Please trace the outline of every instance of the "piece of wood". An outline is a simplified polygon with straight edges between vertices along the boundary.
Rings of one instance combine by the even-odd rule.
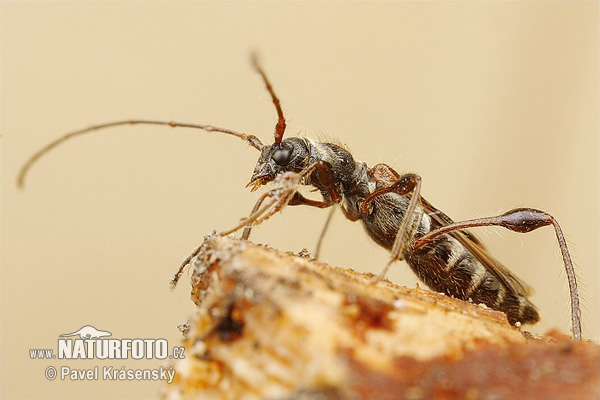
[[[369,282],[373,275],[333,267],[311,259],[228,238],[209,236],[192,264],[192,298],[198,308],[187,325],[189,329],[183,342],[186,359],[173,361],[176,374],[174,382],[164,388],[164,398],[263,398],[267,399],[306,398],[600,398],[599,370],[600,348],[596,344],[575,342],[568,337],[557,333],[540,339],[534,339],[509,325],[503,313],[421,289],[410,289],[384,281],[374,285]]]

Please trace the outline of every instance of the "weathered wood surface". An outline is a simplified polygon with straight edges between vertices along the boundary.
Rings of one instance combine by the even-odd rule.
[[[270,399],[297,398],[600,398],[600,349],[596,344],[572,342],[568,336],[555,333],[540,339],[534,339],[509,325],[503,313],[421,289],[410,289],[384,281],[374,285],[369,282],[373,275],[334,267],[306,258],[227,238],[210,237],[192,266],[192,299],[198,307],[188,324],[189,329],[184,340],[186,359],[173,362],[177,372],[174,382],[163,389],[165,398],[266,398]]]

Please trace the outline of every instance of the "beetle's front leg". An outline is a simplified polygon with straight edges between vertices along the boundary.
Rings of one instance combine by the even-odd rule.
[[[335,189],[333,183],[333,173],[329,165],[321,161],[317,161],[309,165],[300,172],[286,172],[277,176],[274,182],[276,187],[260,197],[255,205],[249,217],[245,219],[237,226],[227,231],[222,232],[221,235],[226,235],[244,227],[244,231],[241,237],[242,240],[248,240],[253,226],[258,225],[280,210],[287,205],[306,205],[324,208],[331,206],[334,202],[338,202],[342,199]],[[304,179],[315,171],[317,172],[317,177],[322,184],[326,187],[330,194],[331,201],[319,201],[308,199],[301,195],[298,190]],[[264,201],[268,201],[266,205],[262,205]]]
[[[244,231],[241,237],[242,240],[247,240],[250,235],[252,227],[260,224],[269,218],[274,214],[279,211],[289,203],[297,192],[301,182],[301,175],[293,172],[287,172],[277,177],[275,183],[277,186],[273,189],[262,195],[256,203],[250,215],[233,228],[218,234],[221,235],[227,235],[236,231],[244,227]]]
[[[335,204],[333,201],[322,201],[309,199],[305,197],[300,193],[296,192],[288,204],[292,206],[299,205],[305,205],[320,208],[327,208]]]
[[[291,205],[305,205],[320,208],[327,208],[332,207],[324,224],[315,247],[314,256],[315,260],[319,258],[321,247],[333,216],[335,209],[334,205],[339,203],[343,198],[333,184],[334,180],[334,175],[330,166],[324,163],[320,163],[317,178],[322,185],[327,187],[327,196],[325,196],[323,201],[314,200],[306,198],[301,193],[296,192],[288,204]],[[343,211],[345,211],[343,207],[341,207]]]
[[[269,211],[277,202],[281,202],[284,200],[281,194],[281,189],[274,189],[263,194],[255,204],[251,213],[250,216],[244,219],[235,227],[229,230],[218,233],[219,236],[225,236],[238,230],[245,226],[244,232],[241,237],[242,240],[247,240],[250,234],[254,222],[258,220],[262,221],[274,213],[278,209]],[[188,256],[184,259],[170,283],[171,288],[175,287],[182,274],[184,269],[201,251],[203,245],[201,245]],[[268,199],[266,206],[262,204]],[[269,212],[265,216],[261,217],[265,212]],[[279,209],[284,206],[280,206]]]
[[[249,216],[245,218],[236,226],[228,230],[219,233],[218,235],[223,236],[244,228],[241,239],[246,241],[249,237],[253,226],[258,225],[269,218],[288,204],[297,205],[309,205],[323,208],[332,205],[333,202],[321,202],[307,199],[298,193],[298,188],[306,177],[317,169],[319,180],[327,186],[331,187],[332,198],[334,202],[341,199],[339,195],[333,186],[333,174],[329,165],[321,161],[318,161],[308,166],[299,173],[293,172],[285,172],[276,177],[274,182],[275,187],[262,195],[255,204]],[[171,281],[171,286],[174,287],[179,279],[185,267],[200,253],[202,246],[200,246],[186,258],[180,266],[177,272]]]

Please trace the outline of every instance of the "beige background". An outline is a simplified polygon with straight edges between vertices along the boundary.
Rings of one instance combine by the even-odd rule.
[[[599,340],[599,315],[598,14],[598,2],[284,3],[189,2],[25,3],[2,2],[1,112],[2,152],[1,397],[155,397],[158,382],[47,382],[42,374],[48,365],[82,368],[102,364],[96,361],[49,362],[28,359],[28,348],[55,348],[57,336],[88,324],[111,331],[116,338],[166,338],[175,346],[179,337],[176,327],[191,313],[187,281],[170,293],[166,282],[179,263],[211,230],[228,228],[249,211],[258,195],[245,189],[258,153],[234,139],[214,134],[145,127],[115,129],[70,142],[47,156],[31,171],[26,192],[15,191],[17,168],[38,148],[67,131],[95,123],[126,118],[152,118],[212,124],[253,133],[270,142],[276,115],[269,98],[247,59],[251,49],[258,49],[288,117],[290,136],[301,132],[315,138],[335,137],[346,143],[357,158],[371,164],[386,162],[401,172],[416,171],[423,177],[423,195],[456,220],[492,215],[517,206],[532,206],[551,212],[562,224],[578,267],[584,302],[584,335]],[[530,329],[540,333],[550,328],[569,329],[567,285],[556,241],[550,228],[523,235],[491,228],[477,230],[495,256],[536,289],[534,300],[544,320]],[[325,245],[323,259],[336,265],[376,272],[385,264],[387,253],[369,240],[358,223],[347,222],[339,213]],[[287,250],[312,249],[327,213],[321,210],[291,208],[256,230],[253,240]],[[399,263],[389,276],[392,281],[414,287],[416,279],[404,263]],[[128,360],[106,364],[130,368],[157,368],[160,362]]]

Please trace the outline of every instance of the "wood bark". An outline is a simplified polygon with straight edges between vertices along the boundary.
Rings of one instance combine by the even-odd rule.
[[[268,399],[303,398],[467,398],[600,398],[599,374],[600,350],[598,345],[587,342],[576,342],[556,331],[538,339],[509,325],[503,313],[419,288],[411,289],[385,281],[371,284],[372,275],[330,266],[312,259],[225,237],[208,237],[191,265],[192,299],[198,308],[187,324],[184,342],[186,358],[172,363],[176,371],[175,382],[164,387],[164,398],[195,398],[218,399],[256,398]]]

